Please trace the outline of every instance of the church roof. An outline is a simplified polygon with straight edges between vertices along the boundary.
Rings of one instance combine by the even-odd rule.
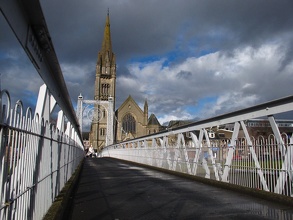
[[[134,100],[131,96],[130,94],[128,97],[121,105],[116,111],[116,112],[120,112],[123,108],[129,108],[127,107],[130,103],[132,107],[136,109],[141,113],[139,114],[143,114],[143,111],[142,110]]]
[[[148,125],[157,125],[161,126],[158,120],[154,114],[151,114],[148,120]]]
[[[184,125],[189,124],[195,121],[191,120],[171,120],[168,125],[167,127],[170,128],[174,128],[179,127]]]

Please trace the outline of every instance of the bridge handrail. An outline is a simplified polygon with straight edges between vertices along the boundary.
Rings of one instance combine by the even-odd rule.
[[[38,115],[33,115],[31,108],[28,108],[24,113],[23,104],[19,99],[12,108],[9,92],[3,89],[0,93],[0,195],[0,219],[42,219],[52,204],[74,172],[84,157],[84,150],[81,142],[76,133],[68,121],[66,128],[59,125],[64,123],[65,116],[59,111],[56,125],[51,123]]]
[[[0,219],[42,219],[62,189],[84,157],[84,152],[80,128],[65,82],[53,45],[39,1],[35,0],[20,1],[16,0],[0,1],[0,10],[21,45],[45,84],[40,88],[35,115],[29,107],[24,115],[22,101],[17,101],[15,108],[11,107],[9,93],[5,90],[0,91],[0,210]],[[56,125],[51,124],[50,117],[56,103],[61,109],[58,114]]]
[[[79,128],[80,128],[67,88],[54,48],[39,0],[29,0],[24,3],[16,0],[12,0],[10,1],[0,1],[0,9],[21,45],[33,63],[36,69],[60,107],[77,132],[82,141],[82,136]]]
[[[215,117],[192,123],[176,128],[114,144],[106,147],[100,153],[100,157],[111,157],[148,165],[178,172],[181,172],[218,181],[256,189],[283,195],[293,197],[293,138],[292,129],[286,133],[280,131],[278,122],[275,118],[276,114],[284,113],[293,111],[293,95],[283,98],[262,104]],[[252,132],[249,129],[249,123],[245,121],[254,120],[258,122],[262,122],[261,126],[270,126],[272,134],[268,133],[263,136],[254,137]],[[226,128],[234,126],[232,130],[222,129],[224,127]],[[289,123],[293,124],[292,119]],[[225,137],[219,136],[223,134]]]
[[[257,105],[242,109],[232,112],[213,117],[189,123],[188,124],[165,130],[152,134],[147,135],[132,139],[130,141],[138,141],[143,140],[150,137],[154,138],[158,138],[164,136],[176,133],[186,132],[191,131],[198,130],[202,128],[207,128],[232,123],[236,121],[243,121],[255,118],[265,117],[265,116],[288,112],[293,110],[293,94],[292,96],[288,96],[278,99],[267,102]],[[120,144],[128,142],[129,140],[125,141],[119,142]]]

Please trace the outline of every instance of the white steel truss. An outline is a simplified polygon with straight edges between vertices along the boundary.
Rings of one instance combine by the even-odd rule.
[[[115,144],[107,147],[103,149],[101,156],[108,156],[176,171],[224,182],[276,193],[293,197],[293,134],[288,134],[280,133],[277,123],[273,115],[286,112],[293,112],[293,95],[285,98],[273,101],[238,111],[197,122],[171,130]],[[266,139],[256,139],[250,135],[247,128],[246,121],[255,118],[267,119],[272,129],[273,134]],[[225,124],[234,125],[233,132],[230,139],[217,139],[210,137],[208,132],[212,129]],[[238,152],[242,152],[243,155],[239,158]],[[238,136],[241,130],[242,136]]]

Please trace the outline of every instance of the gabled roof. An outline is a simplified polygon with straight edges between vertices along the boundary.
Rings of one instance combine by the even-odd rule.
[[[151,114],[148,120],[148,125],[157,125],[161,126],[158,120],[154,114]]]
[[[128,97],[123,103],[116,111],[118,112],[122,109],[128,104],[131,103],[131,105],[137,109],[141,112],[142,115],[143,113],[142,109],[137,105],[137,104],[131,96],[130,94]]]

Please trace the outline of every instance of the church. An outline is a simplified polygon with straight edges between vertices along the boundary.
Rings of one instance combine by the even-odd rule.
[[[146,99],[142,110],[133,98],[129,95],[119,108],[115,111],[116,91],[116,57],[112,50],[112,46],[110,28],[110,17],[108,12],[105,25],[104,33],[101,50],[99,52],[96,67],[96,74],[94,98],[95,100],[106,101],[111,97],[114,102],[114,110],[115,114],[114,119],[114,143],[116,143],[127,140],[155,133],[162,129],[161,125],[154,114],[149,115],[148,110],[148,104]],[[107,115],[103,106],[97,105],[94,107],[97,108],[102,115],[101,119],[97,121],[92,121],[89,137],[89,141],[93,148],[98,151],[104,147],[106,142],[107,122]]]

